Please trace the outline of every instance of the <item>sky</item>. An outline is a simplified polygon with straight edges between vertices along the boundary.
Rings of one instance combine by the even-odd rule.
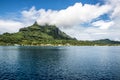
[[[36,20],[39,25],[49,24],[51,25],[55,25],[61,30],[72,37],[76,38],[79,40],[89,40],[108,39],[120,41],[120,0],[0,0],[0,34],[7,32],[11,33],[18,32],[20,28],[26,27],[32,25]]]

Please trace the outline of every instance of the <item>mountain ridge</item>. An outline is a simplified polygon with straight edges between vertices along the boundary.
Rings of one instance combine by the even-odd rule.
[[[20,29],[19,32],[13,33],[5,33],[1,35],[0,36],[0,43],[11,45],[12,44],[21,44],[19,45],[24,44],[30,44],[30,45],[34,43],[43,44],[41,43],[45,44],[48,44],[52,42],[53,43],[54,41],[61,40],[77,40],[74,38],[72,38],[68,35],[63,32],[58,28],[54,25],[47,25],[49,24],[42,25],[38,25],[36,21],[33,25],[26,27]]]
[[[40,37],[41,36],[42,37],[44,38],[45,37],[45,34],[47,37],[50,38],[50,39],[53,38],[53,39],[72,39],[71,37],[64,33],[65,33],[59,30],[60,29],[55,26],[55,25],[48,25],[48,24],[46,24],[42,26],[42,25],[38,25],[36,21],[33,25],[25,28],[22,28],[19,30],[19,32],[30,32],[30,31],[32,32],[35,31],[35,32],[38,32],[42,34],[36,35],[36,36],[34,35],[35,37],[38,37],[39,36]],[[31,35],[33,35],[32,33]],[[29,35],[30,36],[30,35]],[[40,36],[39,35],[40,35]],[[51,38],[50,37],[51,37]]]
[[[48,45],[48,44],[51,45],[81,45],[79,46],[84,45],[88,46],[87,45],[93,46],[96,45],[120,45],[120,41],[113,41],[108,39],[104,39],[92,41],[80,41],[76,39],[71,37],[63,32],[58,28],[54,25],[47,25],[49,24],[42,25],[38,25],[36,21],[33,25],[26,27],[20,29],[19,32],[13,33],[5,33],[1,35],[0,36],[0,45],[16,45],[14,44],[23,45]]]

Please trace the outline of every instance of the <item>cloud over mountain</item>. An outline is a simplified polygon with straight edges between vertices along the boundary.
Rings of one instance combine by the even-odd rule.
[[[32,8],[28,10],[24,10],[21,12],[21,16],[22,16],[20,21],[12,20],[0,20],[0,33],[2,33],[6,31],[11,32],[15,32],[19,30],[16,30],[22,27],[20,26],[27,26],[33,24],[34,21],[36,21],[39,23],[37,24],[43,25],[47,23],[48,24],[52,24],[57,26],[63,31],[73,37],[75,37],[80,40],[92,40],[104,38],[108,38],[116,40],[120,40],[120,36],[119,32],[120,28],[120,0],[109,0],[105,1],[105,4],[101,5],[99,3],[95,5],[91,4],[84,4],[84,5],[81,3],[76,3],[72,6],[67,7],[69,8],[58,10],[53,10],[49,9],[49,10],[42,9],[36,10],[35,7],[32,7]],[[102,15],[103,16],[104,16],[107,15],[108,17],[108,19],[103,19]],[[6,23],[6,25],[2,25],[2,24]],[[12,24],[9,24],[10,23]],[[10,25],[12,26],[9,26]]]

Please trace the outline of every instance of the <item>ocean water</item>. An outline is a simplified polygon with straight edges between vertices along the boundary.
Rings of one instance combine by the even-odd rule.
[[[96,46],[73,46],[63,47],[65,46],[57,47],[39,47],[31,46],[33,47],[27,46],[0,46],[0,80],[120,80],[120,47],[111,46],[111,47],[105,46],[107,47],[101,46],[102,47]]]

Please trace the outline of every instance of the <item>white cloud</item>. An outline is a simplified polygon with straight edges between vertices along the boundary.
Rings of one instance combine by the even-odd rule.
[[[113,18],[120,17],[120,0],[108,0],[108,5],[109,3],[112,7],[112,9],[111,18]]]
[[[46,23],[51,24],[55,24],[60,27],[72,27],[79,24],[86,22],[89,22],[94,19],[97,18],[102,15],[106,13],[110,10],[111,6],[107,5],[103,5],[101,6],[97,4],[98,5],[91,5],[87,4],[83,5],[80,3],[76,3],[76,4],[67,8],[63,10],[56,11],[52,10],[45,11],[44,9],[40,9],[39,12],[40,15],[38,19],[37,20],[39,24],[44,24]]]
[[[112,26],[115,27],[111,29],[113,29],[120,30],[120,0],[109,0],[111,5],[112,5],[113,9],[112,11],[114,11],[110,14],[112,15],[110,16],[112,20],[113,20],[115,24]]]
[[[101,29],[108,29],[115,23],[112,21],[105,21],[102,20],[98,21],[92,23],[93,26],[97,26]]]
[[[31,25],[36,21],[40,14],[38,13],[40,12],[36,10],[34,6],[29,10],[27,10],[29,11],[25,10],[21,12],[22,16],[21,21],[27,26]]]
[[[14,32],[18,32],[19,29],[24,26],[23,23],[15,21],[9,20],[0,20],[0,33],[10,32],[10,33]]]

